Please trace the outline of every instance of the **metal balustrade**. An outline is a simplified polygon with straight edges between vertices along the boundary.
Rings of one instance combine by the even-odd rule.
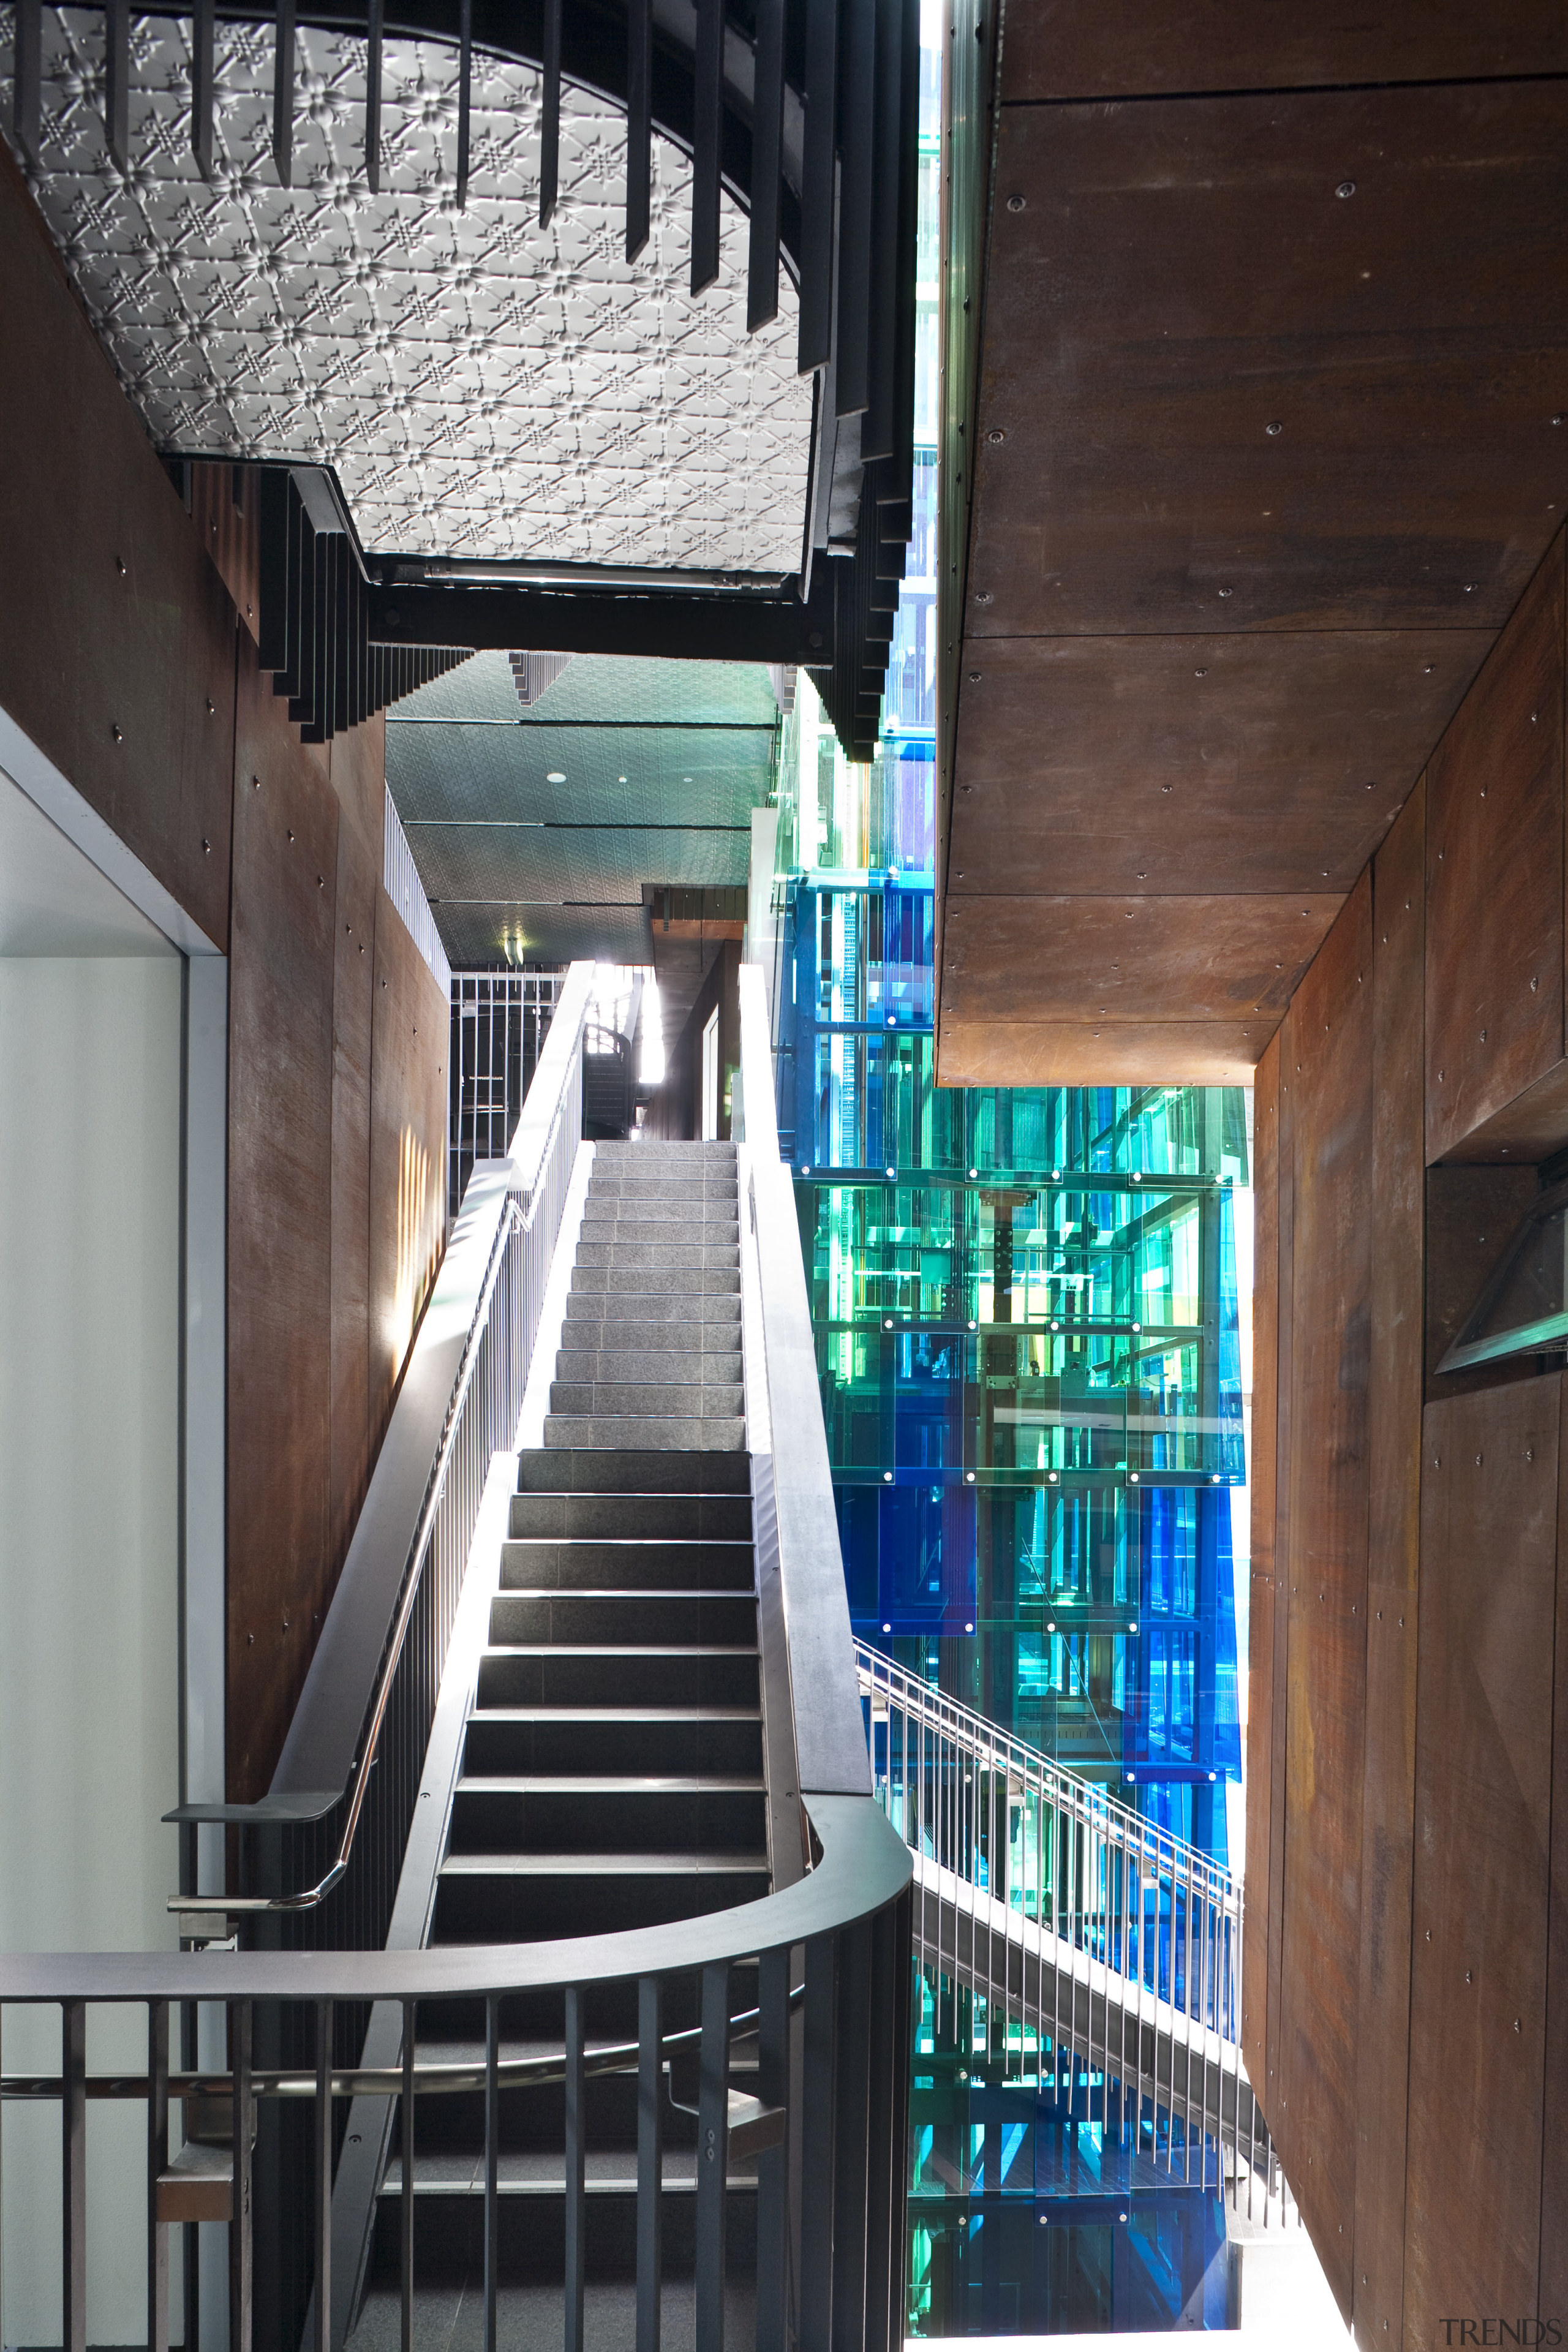
[[[582,2352],[588,2326],[588,2082],[608,2072],[636,2076],[636,2335],[637,2352],[659,2346],[669,2192],[665,2123],[684,2109],[698,2126],[690,2176],[697,2352],[721,2352],[726,2331],[726,2210],[754,2166],[757,2352],[805,2343],[892,2352],[903,2338],[908,2063],[911,2029],[911,1860],[870,1791],[800,1257],[784,1170],[752,1149],[747,1212],[756,1265],[748,1385],[760,1392],[753,1486],[762,1614],[778,1632],[763,1664],[770,1805],[798,1822],[800,1861],[763,1900],[648,1928],[533,1944],[377,1949],[375,1886],[395,1884],[410,1797],[401,1762],[385,1768],[391,1733],[416,1759],[424,1746],[408,1680],[413,1631],[439,1652],[439,1614],[424,1629],[408,1592],[446,1590],[447,1547],[466,1552],[480,1487],[464,1429],[510,1448],[577,1131],[586,990],[574,968],[524,1109],[510,1168],[482,1171],[463,1260],[428,1309],[397,1410],[418,1367],[418,1410],[394,1419],[342,1585],[284,1754],[291,1777],[268,1809],[225,1809],[265,1851],[252,1874],[277,1876],[284,1853],[303,1867],[298,1882],[214,1895],[210,1910],[237,1919],[252,1948],[0,1957],[0,2004],[53,2007],[62,2021],[59,2074],[0,2076],[0,2097],[59,2108],[63,2352],[85,2352],[88,2326],[88,2101],[130,2100],[144,2106],[148,2352],[168,2347],[171,2230],[227,2223],[230,2352],[294,2352],[306,2308],[316,2352],[334,2352],[331,2199],[348,2101],[360,2095],[397,2098],[396,2298],[404,2352],[415,2338],[419,2219],[412,2156],[416,2121],[426,2099],[477,2095],[482,2105],[483,2345],[495,2352],[503,2320],[502,2097],[557,2100],[564,2233],[558,2322],[565,2352]],[[146,2072],[89,2074],[86,2018],[97,2004],[145,2011]],[[420,2064],[416,2032],[419,2003],[476,2005],[483,2049],[470,2063]],[[755,1139],[772,1092],[765,1017],[755,988],[743,991],[744,1058]],[[356,2067],[364,2018],[375,2001],[402,2007],[399,2063]],[[221,2018],[220,2066],[173,2062],[171,2026]],[[531,1171],[529,1216],[513,1202],[519,1169]],[[313,1767],[318,1810],[307,1818],[300,1773]],[[741,2057],[757,2085],[744,2094],[731,2078]],[[536,2046],[525,2059],[502,2051],[523,2032]]]
[[[1264,2224],[1295,2211],[1239,2053],[1244,1889],[1224,1866],[879,1653],[858,1643],[855,1654],[877,1798],[915,1856],[915,1949],[957,2030],[952,1991],[962,1985],[983,2004],[968,2032],[991,2080],[1060,2078],[1061,2064],[1086,2066],[1100,2082],[1107,2123],[1120,2097],[1170,2168],[1219,2183]]]

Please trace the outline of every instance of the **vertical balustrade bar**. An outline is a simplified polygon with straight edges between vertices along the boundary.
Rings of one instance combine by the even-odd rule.
[[[696,2352],[722,2352],[724,2322],[725,2215],[728,2162],[730,1967],[724,1962],[704,1968],[701,1978],[700,2032],[696,2201]]]
[[[899,1918],[894,1906],[883,1909],[870,1924],[870,1980],[868,2104],[868,2164],[864,2342],[869,2347],[887,2344],[893,2297],[898,2291],[901,2244],[895,2254],[892,2240],[898,2183],[897,2173],[903,2153],[896,2145],[897,2072],[909,2070],[909,2053],[898,2050],[897,2037],[901,2011],[897,1978]]]
[[[229,2252],[230,2268],[229,2352],[251,2352],[253,2304],[252,2171],[253,2145],[251,2074],[254,2024],[253,2003],[240,2000],[228,2006],[230,2070],[232,2080],[232,2204]]]
[[[158,2179],[169,2162],[168,2084],[170,2011],[167,2001],[153,2001],[148,2006],[147,2215],[147,2318],[149,2352],[169,2352],[169,2256],[168,2228],[158,2214]]]
[[[316,2001],[316,2086],[313,2125],[315,2175],[315,2352],[331,2352],[331,2248],[332,2112],[331,2079],[334,2003],[330,1998]]]
[[[636,2334],[636,2352],[659,2352],[662,2279],[662,2174],[663,2128],[662,1985],[658,1978],[644,1978],[638,1984],[638,2046]]]
[[[499,2275],[499,2112],[500,1995],[489,1994],[486,2004],[486,2053],[483,2246],[484,2352],[497,2352],[497,2318]]]
[[[86,2006],[81,2000],[61,2002],[61,2102],[62,2352],[86,2352]]]
[[[786,2352],[788,2325],[787,2225],[787,2139],[758,2155],[756,2290],[757,2352]],[[787,2108],[789,2088],[790,1950],[787,1947],[763,1954],[759,1966],[758,2095],[764,2105]]]
[[[834,2117],[833,2253],[831,2340],[836,2352],[844,2352],[864,2341],[867,2270],[872,1955],[871,1921],[862,1919],[840,1930],[838,1940]]]
[[[584,1995],[581,1987],[567,1987],[564,2004],[564,2115],[565,2135],[564,2252],[564,2352],[584,2352],[585,2269],[585,2116]]]
[[[401,2172],[400,2191],[400,2352],[412,2352],[413,2334],[415,2232],[415,2112],[416,2043],[416,2002],[406,1999],[403,2004],[402,2051],[402,2093],[400,2120]]]
[[[822,1934],[805,1944],[802,2137],[803,2142],[801,2234],[803,2256],[800,2287],[799,2343],[813,2352],[828,2346],[831,2333],[833,2220],[834,2215],[836,1959],[834,1937]]]

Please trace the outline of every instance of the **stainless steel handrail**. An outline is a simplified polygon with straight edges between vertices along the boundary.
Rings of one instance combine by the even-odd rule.
[[[504,1205],[468,1339],[409,1556],[409,1565],[376,1687],[368,1729],[354,1766],[350,1802],[335,1861],[312,1887],[279,1895],[183,1895],[168,1898],[166,1908],[175,1914],[231,1916],[309,1910],[320,1905],[347,1873],[397,1668],[419,1589],[419,1571],[441,1496],[458,1428],[511,1232],[525,1232],[531,1221],[510,1197]]]
[[[857,1644],[857,1666],[879,1797],[889,1812],[901,1811],[905,1839],[976,1906],[999,1906],[998,1931],[1011,1941],[1047,1936],[1068,1972],[1087,1983],[1102,1972],[1108,1998],[1119,1984],[1129,2007],[1152,2002],[1171,2012],[1188,2039],[1211,2033],[1239,2059],[1244,1902],[1242,1885],[1201,1850],[1171,1835],[868,1646]],[[891,1726],[895,1715],[902,1720],[898,1757],[889,1735],[882,1774],[874,1763],[879,1717]],[[994,1802],[974,1783],[987,1776],[1005,1790],[1005,1831],[998,1827]],[[1072,1843],[1071,1869],[1058,1867],[1063,1834]]]
[[[821,1850],[816,1867],[791,1886],[747,1904],[655,1927],[527,1945],[444,1946],[401,1951],[247,1951],[22,1953],[0,1955],[0,2003],[94,2003],[416,2000],[488,1996],[626,1981],[645,1976],[689,1973],[810,1940],[894,1903],[911,1881],[912,1858],[880,1809],[868,1799],[825,1795],[813,1799],[807,1810]]]
[[[409,1626],[419,1593],[422,1566],[442,1496],[462,1416],[511,1235],[529,1233],[547,1202],[559,1212],[558,1192],[542,1181],[564,1141],[575,1149],[575,1131],[563,1139],[563,1120],[573,1104],[581,1104],[581,1045],[590,1014],[593,965],[574,966],[535,1076],[553,1087],[545,1118],[526,1104],[510,1161],[480,1163],[479,1190],[501,1182],[508,1189],[498,1205],[496,1228],[471,1316],[405,1563],[396,1612],[390,1626],[363,1732],[350,1769],[349,1806],[334,1862],[314,1885],[289,1894],[182,1895],[168,1899],[168,1911],[184,1916],[210,1916],[300,1913],[318,1907],[346,1875]],[[188,1804],[168,1818],[260,1823],[318,1817],[339,1799],[311,1791],[294,1802],[271,1797],[254,1807]],[[519,1190],[528,1196],[526,1211],[519,1204]]]
[[[903,1712],[954,1738],[973,1759],[988,1767],[1026,1776],[1049,1791],[1050,1801],[1123,1850],[1179,1873],[1239,1922],[1244,1903],[1243,1883],[1205,1852],[1147,1819],[1110,1794],[1103,1785],[1075,1772],[865,1643],[856,1643],[856,1661],[862,1694],[894,1697]]]

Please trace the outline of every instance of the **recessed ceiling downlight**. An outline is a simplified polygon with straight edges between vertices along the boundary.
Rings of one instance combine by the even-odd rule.
[[[556,771],[547,772],[546,781],[552,784],[561,784],[566,782],[565,773]]]

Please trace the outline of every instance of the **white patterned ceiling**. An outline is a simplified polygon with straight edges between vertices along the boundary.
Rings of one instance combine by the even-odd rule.
[[[721,278],[702,297],[689,295],[690,172],[687,157],[655,137],[651,239],[637,264],[624,260],[625,116],[570,86],[563,94],[559,206],[548,230],[538,226],[540,78],[531,68],[476,53],[468,209],[456,210],[457,54],[440,43],[387,40],[384,50],[380,195],[364,183],[364,42],[300,31],[292,191],[279,187],[270,155],[274,42],[269,29],[218,26],[214,179],[203,181],[190,149],[190,26],[184,20],[132,20],[131,172],[123,178],[109,156],[102,116],[103,16],[68,8],[44,14],[42,170],[27,177],[112,359],[157,444],[167,451],[295,459],[335,467],[363,541],[372,551],[790,572],[799,563],[809,456],[811,380],[795,375],[795,302],[786,278],[775,324],[745,335],[745,216],[724,198]],[[0,53],[11,57],[8,12],[0,10]]]

